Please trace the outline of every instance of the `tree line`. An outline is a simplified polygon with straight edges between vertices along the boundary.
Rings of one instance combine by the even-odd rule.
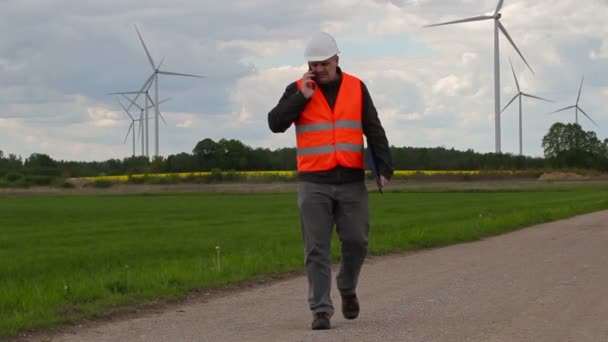
[[[158,157],[151,160],[140,156],[91,162],[55,160],[45,154],[35,153],[24,159],[13,154],[6,155],[0,150],[0,177],[12,182],[22,177],[37,177],[40,182],[52,177],[79,177],[105,175],[118,175],[148,173],[165,173],[222,170],[223,171],[296,170],[296,148],[280,148],[273,150],[266,148],[253,148],[236,139],[221,139],[217,142],[207,137],[197,143],[190,154],[185,152],[165,157]],[[556,123],[552,126],[542,142],[545,154],[544,158],[498,153],[478,153],[472,150],[461,151],[442,147],[425,148],[421,147],[402,147],[390,146],[395,170],[523,170],[549,168],[581,168],[608,171],[608,138],[601,142],[593,132],[584,132],[580,125]]]

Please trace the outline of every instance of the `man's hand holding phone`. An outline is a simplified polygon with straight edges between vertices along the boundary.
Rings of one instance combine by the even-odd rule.
[[[315,79],[315,74],[311,71],[309,71],[303,75],[301,92],[307,99],[311,98],[317,86],[317,85],[314,79]]]

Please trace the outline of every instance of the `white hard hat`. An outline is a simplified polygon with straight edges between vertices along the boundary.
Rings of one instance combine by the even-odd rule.
[[[336,41],[331,35],[325,32],[319,32],[312,36],[307,45],[305,49],[304,55],[307,61],[324,61],[330,58],[339,53]]]

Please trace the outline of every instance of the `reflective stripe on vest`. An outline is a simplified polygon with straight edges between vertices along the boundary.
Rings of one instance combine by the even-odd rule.
[[[329,130],[333,129],[332,123],[320,123],[318,124],[296,125],[296,133],[302,133],[318,131]],[[362,129],[362,124],[361,122],[346,120],[338,120],[334,123],[336,128],[345,128]]]
[[[362,149],[362,145],[358,144],[337,143],[336,145],[328,145],[313,147],[297,148],[297,156],[306,156],[320,154],[332,153],[336,150],[341,151],[347,151],[360,152]]]
[[[296,130],[298,171],[319,171],[328,170],[340,165],[346,167],[363,169],[364,165],[363,158],[362,102],[361,81],[355,77],[342,72],[342,79],[334,107],[333,112],[320,89],[314,92],[309,102],[295,124]],[[297,88],[301,88],[302,81],[300,78],[297,82]]]

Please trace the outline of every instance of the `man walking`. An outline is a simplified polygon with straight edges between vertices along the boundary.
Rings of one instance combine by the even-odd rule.
[[[338,48],[335,39],[326,32],[314,34],[307,45],[304,53],[310,69],[300,79],[288,85],[278,104],[268,113],[268,124],[273,133],[282,133],[295,123],[297,150],[298,180],[298,200],[305,254],[305,263],[309,285],[308,303],[313,314],[312,329],[329,329],[334,309],[330,296],[331,282],[330,245],[334,224],[341,243],[340,269],[336,279],[342,302],[342,313],[346,319],[358,318],[360,308],[356,292],[358,278],[368,250],[369,215],[368,196],[365,184],[364,161],[364,134],[374,153],[374,160],[379,169],[381,186],[385,186],[393,173],[389,144],[370,95],[364,83],[353,75],[343,72],[339,66]]]

